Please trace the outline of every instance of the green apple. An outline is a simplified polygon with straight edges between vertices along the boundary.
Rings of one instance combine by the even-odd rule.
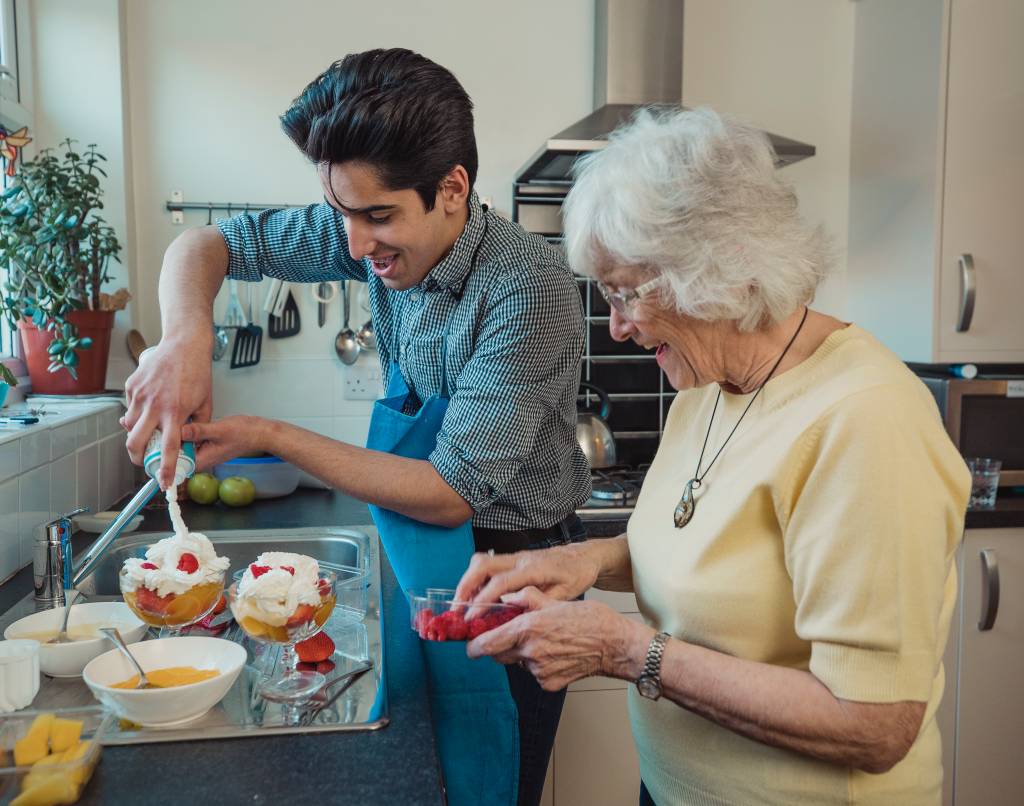
[[[219,480],[213,475],[208,473],[199,473],[192,476],[187,483],[187,490],[189,498],[194,502],[205,505],[215,503],[218,499]]]
[[[252,503],[256,496],[256,487],[250,479],[238,476],[232,476],[221,481],[219,487],[219,494],[220,500],[229,506],[237,507],[246,506]]]

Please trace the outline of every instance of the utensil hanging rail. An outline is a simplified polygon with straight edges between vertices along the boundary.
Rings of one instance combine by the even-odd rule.
[[[270,209],[285,209],[293,207],[303,207],[307,204],[283,204],[279,203],[267,204],[247,202],[232,203],[226,202],[180,202],[168,201],[164,204],[168,212],[191,210],[243,212]]]

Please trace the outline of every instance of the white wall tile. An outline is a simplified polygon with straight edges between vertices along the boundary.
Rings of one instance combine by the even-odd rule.
[[[19,476],[19,510],[20,564],[21,568],[31,563],[35,533],[37,529],[53,518],[50,500],[50,466],[47,464]]]
[[[118,406],[111,406],[113,407],[100,412],[96,415],[97,421],[97,435],[99,439],[113,434],[124,433],[119,421],[123,413],[122,407]]]
[[[49,428],[24,434],[19,441],[21,448],[21,472],[23,473],[50,461],[51,437]]]
[[[76,456],[72,455],[50,463],[50,505],[55,514],[62,514],[70,512],[78,507],[77,472],[77,465]]]
[[[365,446],[369,427],[369,417],[335,417],[334,438],[360,447]]]
[[[125,435],[119,434],[108,438],[99,443],[99,497],[98,506],[102,511],[108,508],[122,495],[121,484],[121,464],[125,456]]]
[[[0,484],[0,584],[20,568],[19,506],[19,490],[17,478]]]
[[[77,442],[78,426],[76,422],[72,422],[51,429],[51,456],[52,460],[56,460],[69,454],[75,450],[77,446]]]
[[[0,444],[0,482],[15,476],[20,472],[20,439]]]
[[[97,420],[96,415],[90,415],[81,419],[76,422],[77,443],[80,448],[95,443],[97,438]]]
[[[246,414],[274,418],[330,416],[333,412],[334,386],[329,375],[334,370],[330,359],[266,359],[254,367],[231,370],[218,365],[214,372],[214,394],[215,416],[219,418],[234,414]]]
[[[94,445],[78,450],[75,456],[77,468],[77,500],[81,506],[88,506],[93,513],[99,511],[99,447]]]

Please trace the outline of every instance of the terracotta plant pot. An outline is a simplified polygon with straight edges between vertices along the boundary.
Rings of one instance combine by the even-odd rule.
[[[53,338],[52,331],[37,329],[28,319],[17,322],[21,336],[33,392],[37,394],[92,394],[104,391],[109,354],[110,340],[115,315],[113,311],[81,310],[67,314],[67,320],[78,328],[79,338],[90,337],[93,345],[87,349],[78,350],[77,380],[64,369],[54,373],[48,372],[50,357],[47,351]]]

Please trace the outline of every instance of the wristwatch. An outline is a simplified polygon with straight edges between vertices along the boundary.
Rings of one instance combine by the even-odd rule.
[[[670,637],[668,633],[659,632],[652,638],[648,648],[643,671],[636,681],[636,685],[639,692],[643,697],[653,700],[659,699],[662,694],[660,672],[665,645]]]

